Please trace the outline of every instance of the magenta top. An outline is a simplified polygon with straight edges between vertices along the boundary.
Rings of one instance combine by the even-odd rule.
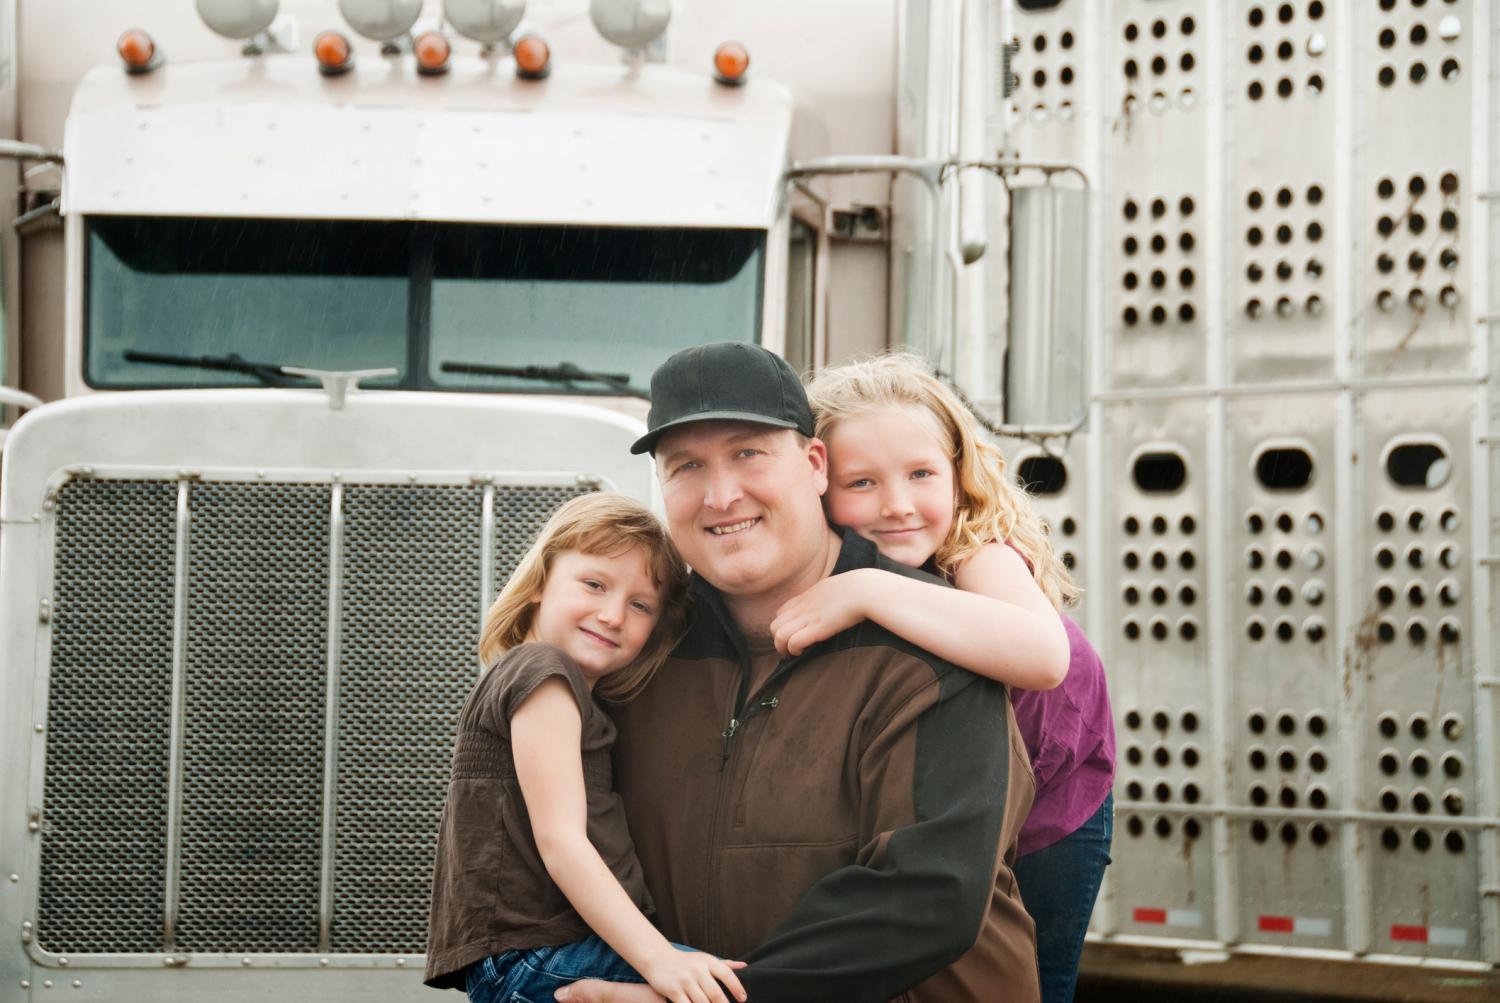
[[[1023,856],[1050,846],[1075,831],[1095,814],[1112,788],[1116,761],[1114,727],[1102,661],[1080,626],[1062,613],[1070,648],[1070,665],[1064,681],[1049,692],[1009,688],[1015,716],[1031,761],[1036,783],[1034,804],[1019,836],[1018,855]]]

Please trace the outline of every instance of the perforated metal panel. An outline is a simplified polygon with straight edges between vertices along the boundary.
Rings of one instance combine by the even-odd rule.
[[[161,950],[164,873],[176,484],[131,482],[73,482],[60,495],[53,592],[55,612],[50,684],[37,934],[40,945],[59,953]]]
[[[179,949],[197,951],[317,950],[321,845],[330,491],[327,485],[210,483],[192,486],[184,730]]]
[[[498,487],[495,495],[494,580],[497,591],[507,580],[545,522],[562,503],[591,489],[586,487],[569,485],[540,487]]]
[[[424,950],[435,840],[445,794],[457,714],[476,677],[475,642],[478,626],[475,598],[479,593],[482,489],[469,487],[350,486],[343,495],[344,535],[337,753],[337,787],[332,951],[417,954]]]

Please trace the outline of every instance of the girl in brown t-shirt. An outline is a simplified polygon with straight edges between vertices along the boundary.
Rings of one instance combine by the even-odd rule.
[[[618,494],[590,494],[567,502],[553,515],[486,616],[480,642],[480,659],[488,666],[460,713],[450,786],[438,841],[428,939],[427,985],[464,989],[475,1003],[504,1000],[550,1001],[556,988],[582,978],[643,983],[676,1003],[729,1003],[721,982],[742,1002],[746,995],[733,970],[743,965],[670,944],[645,917],[651,907],[618,796],[613,793],[610,756],[616,730],[595,697],[621,702],[638,693],[669,653],[682,625],[687,570],[655,516],[634,501]]]

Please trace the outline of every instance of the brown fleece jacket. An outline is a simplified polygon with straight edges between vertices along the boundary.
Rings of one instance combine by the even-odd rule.
[[[1030,769],[1003,687],[955,668],[867,621],[778,666],[757,692],[747,693],[749,662],[744,641],[713,588],[695,577],[696,620],[646,694],[617,711],[616,781],[663,929],[670,939],[751,964],[739,974],[754,1003],[801,1001],[950,1003],[1039,999],[1034,932],[1009,865],[1034,792]],[[834,574],[864,566],[921,576],[880,557],[871,543],[847,532]]]

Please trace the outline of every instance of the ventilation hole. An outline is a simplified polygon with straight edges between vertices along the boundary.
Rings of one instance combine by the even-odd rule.
[[[1179,625],[1179,635],[1183,641],[1191,642],[1196,639],[1198,629],[1196,624],[1193,620],[1184,618]]]
[[[1127,551],[1124,555],[1123,562],[1125,567],[1129,570],[1134,570],[1138,568],[1140,562],[1139,555],[1133,551]]]
[[[1446,270],[1452,271],[1457,268],[1459,261],[1459,256],[1456,249],[1450,247],[1442,250],[1439,256],[1439,264]]]
[[[1320,714],[1314,713],[1308,716],[1306,726],[1310,734],[1317,736],[1321,736],[1326,733],[1327,725],[1326,719]]]
[[[1151,247],[1153,252],[1159,254],[1164,252],[1166,248],[1166,240],[1164,236],[1160,234],[1152,235],[1151,242]]]
[[[1419,814],[1427,814],[1431,811],[1432,805],[1430,796],[1424,791],[1418,790],[1412,794],[1411,803],[1413,811]]]
[[[1407,590],[1407,599],[1412,606],[1419,607],[1423,605],[1425,601],[1425,593],[1420,583],[1412,583]]]
[[[1457,816],[1462,814],[1464,805],[1463,797],[1459,791],[1449,790],[1443,794],[1443,803],[1444,809],[1448,814]]]
[[[1122,319],[1126,326],[1135,326],[1139,319],[1138,313],[1134,307],[1126,307],[1122,315]]]
[[[1170,716],[1164,709],[1157,709],[1152,716],[1152,725],[1157,731],[1165,733],[1170,729]]]
[[[1413,212],[1409,216],[1407,222],[1408,228],[1412,234],[1421,234],[1425,229],[1425,217],[1420,213]]]
[[[1255,283],[1260,281],[1263,276],[1263,269],[1257,264],[1252,262],[1247,269],[1247,277],[1250,282]]]
[[[1127,818],[1126,825],[1127,830],[1130,836],[1135,837],[1140,837],[1144,830],[1144,824],[1138,816],[1132,815]]]
[[[1127,42],[1132,42],[1136,40],[1138,36],[1138,26],[1132,22],[1127,22],[1124,26],[1123,31],[1124,37]]]
[[[1284,61],[1291,59],[1294,54],[1294,46],[1290,40],[1283,40],[1278,44],[1277,51],[1278,58]]]
[[[1283,549],[1278,551],[1276,557],[1276,563],[1278,567],[1283,570],[1287,570],[1291,568],[1294,562],[1293,554],[1288,550]],[[1278,589],[1278,598],[1280,598],[1281,591]]]
[[[1139,532],[1140,526],[1139,520],[1133,516],[1127,516],[1122,525],[1125,532],[1129,535],[1135,535]]]
[[[1395,31],[1388,27],[1379,32],[1377,39],[1380,47],[1384,49],[1390,49],[1395,45],[1397,37]]]
[[[1162,782],[1155,785],[1153,793],[1157,801],[1163,803],[1169,802],[1171,797],[1171,790],[1168,784]]]
[[[1463,775],[1463,762],[1462,757],[1454,753],[1446,753],[1441,760],[1441,767],[1445,776],[1455,779]]]
[[[1386,828],[1382,830],[1380,839],[1382,847],[1389,851],[1393,852],[1399,849],[1401,842],[1399,833],[1394,828]]]
[[[1277,92],[1279,97],[1288,98],[1293,92],[1294,86],[1290,78],[1282,78],[1277,85]]]
[[[1292,714],[1283,711],[1277,718],[1277,730],[1284,735],[1290,735],[1294,733],[1296,729],[1296,721]]]
[[[1387,750],[1380,755],[1379,760],[1379,767],[1383,774],[1390,776],[1394,776],[1399,770],[1400,763],[1399,758],[1393,751]]]
[[[1385,236],[1389,236],[1394,230],[1394,222],[1389,216],[1381,216],[1377,222],[1377,230],[1380,235]],[[1127,238],[1127,253],[1134,253],[1130,248],[1130,245],[1134,243],[1133,238]]]
[[[1293,194],[1289,187],[1281,187],[1276,194],[1276,201],[1278,205],[1284,208],[1289,206],[1293,200]]]
[[[1194,19],[1190,16],[1184,16],[1181,20],[1179,25],[1180,31],[1183,35],[1188,36],[1193,34],[1196,26]]]
[[[1180,250],[1186,253],[1190,253],[1195,245],[1195,236],[1190,232],[1183,232],[1179,237],[1178,242]]]
[[[1323,75],[1314,73],[1308,76],[1307,86],[1307,90],[1310,95],[1316,96],[1324,90],[1325,86]]]
[[[1132,236],[1127,236],[1122,243],[1122,247],[1125,254],[1129,256],[1136,254],[1139,248],[1139,244],[1136,238]]]
[[[1263,85],[1258,81],[1251,81],[1247,89],[1248,97],[1253,101],[1257,101],[1261,99],[1264,93]]]
[[[1186,767],[1193,768],[1197,766],[1200,760],[1200,754],[1195,746],[1188,745],[1183,747],[1181,758],[1183,763]]]
[[[1158,55],[1151,60],[1151,68],[1154,75],[1161,75],[1165,73],[1167,69],[1167,63],[1165,57]]]
[[[1180,284],[1183,289],[1189,289],[1193,287],[1195,280],[1195,276],[1192,268],[1183,268],[1179,273],[1178,279]]]
[[[1394,624],[1387,620],[1382,620],[1377,627],[1377,637],[1383,643],[1390,643],[1394,640],[1396,633],[1396,629]]]
[[[1157,570],[1164,570],[1167,565],[1167,558],[1164,552],[1157,551],[1152,554],[1151,562],[1152,567]]]
[[[1251,732],[1255,734],[1260,734],[1264,733],[1267,725],[1266,719],[1263,713],[1257,711],[1251,713],[1248,718],[1247,724]]]
[[[1261,785],[1257,784],[1252,786],[1249,791],[1249,796],[1252,803],[1258,807],[1266,805],[1269,799],[1266,789]]]
[[[1394,566],[1395,560],[1395,555],[1393,550],[1388,546],[1382,546],[1376,550],[1376,563],[1382,568],[1388,569]]]
[[[1376,517],[1376,527],[1383,532],[1390,532],[1394,529],[1395,523],[1394,515],[1389,510],[1381,510]]]
[[[1419,620],[1415,620],[1409,624],[1407,633],[1411,643],[1415,645],[1420,645],[1426,642],[1427,634],[1427,629],[1423,622]]]
[[[1269,833],[1266,824],[1258,820],[1251,823],[1250,830],[1251,838],[1258,843],[1263,843],[1267,841]]]
[[[1280,827],[1279,832],[1282,842],[1286,845],[1290,846],[1296,844],[1298,837],[1298,831],[1295,825],[1289,822],[1284,822]]]
[[[1456,230],[1458,226],[1458,217],[1456,212],[1448,208],[1442,212],[1439,218],[1439,225],[1441,229],[1447,232],[1452,232]]]
[[[1295,752],[1290,749],[1284,749],[1278,753],[1278,765],[1281,770],[1285,772],[1289,772],[1295,770],[1297,765],[1297,757]]]
[[[1258,619],[1252,619],[1247,626],[1247,634],[1252,641],[1258,641],[1264,638],[1265,628],[1263,622]]]
[[[1150,627],[1153,638],[1158,641],[1162,641],[1167,638],[1169,631],[1167,624],[1162,620],[1157,618],[1152,620]]]
[[[1426,829],[1418,828],[1412,833],[1412,844],[1414,849],[1424,853],[1431,849],[1432,843],[1432,838],[1430,833]]]
[[[1140,628],[1138,623],[1133,620],[1125,620],[1123,628],[1126,638],[1133,641],[1138,639],[1140,635]]]
[[[1419,85],[1426,79],[1427,71],[1424,62],[1418,61],[1412,64],[1409,70],[1409,78],[1411,83]]]
[[[1444,717],[1440,727],[1444,738],[1450,741],[1456,741],[1463,736],[1463,721],[1458,715],[1451,714]]]
[[[1038,34],[1033,40],[1033,47],[1035,51],[1039,53],[1044,51],[1046,47],[1046,39],[1044,35]]]
[[[1267,756],[1263,749],[1256,748],[1249,751],[1248,761],[1251,768],[1257,771],[1263,771],[1267,764]]]
[[[1046,74],[1044,70],[1040,69],[1033,72],[1032,80],[1034,87],[1041,88],[1045,86],[1046,82]]]
[[[1446,82],[1453,82],[1459,79],[1461,72],[1458,60],[1451,58],[1447,58],[1442,62],[1440,70],[1442,79]]]
[[[1074,43],[1074,35],[1069,31],[1064,31],[1061,35],[1059,41],[1062,48],[1067,49],[1071,49]]]
[[[1308,766],[1314,772],[1320,773],[1326,771],[1328,763],[1326,754],[1320,750],[1315,750],[1309,751],[1308,758]]]
[[[1324,639],[1326,632],[1324,625],[1319,621],[1315,619],[1311,619],[1305,623],[1304,631],[1309,641],[1313,643],[1319,643]]]
[[[1037,495],[1055,495],[1061,493],[1066,485],[1068,477],[1066,466],[1060,457],[1045,455],[1034,455],[1023,459],[1019,465],[1018,478],[1028,492]]]
[[[1455,830],[1450,830],[1445,834],[1444,841],[1444,846],[1450,853],[1459,854],[1463,852],[1465,848],[1465,838],[1461,833]]]
[[[1185,483],[1187,470],[1185,462],[1179,454],[1171,452],[1152,452],[1143,454],[1137,458],[1133,466],[1133,478],[1137,488],[1146,493],[1165,494],[1180,490]]]
[[[1264,600],[1264,594],[1262,588],[1257,584],[1253,584],[1247,589],[1246,598],[1250,605],[1255,606],[1261,605]]]
[[[1428,736],[1430,729],[1430,722],[1426,715],[1420,714],[1416,714],[1411,717],[1408,725],[1409,731],[1412,737],[1419,740],[1425,740]]]
[[[1409,761],[1409,765],[1413,774],[1420,777],[1425,777],[1431,772],[1431,761],[1429,756],[1423,751],[1417,751],[1412,754]]]
[[[1406,555],[1408,564],[1414,569],[1419,569],[1424,566],[1425,560],[1424,551],[1420,546],[1412,545],[1407,550]]]
[[[1154,270],[1151,274],[1150,280],[1153,287],[1159,289],[1164,287],[1166,283],[1166,276],[1164,272],[1160,270]]]
[[[1279,261],[1276,267],[1276,273],[1278,278],[1282,281],[1286,281],[1292,278],[1294,271],[1293,267],[1289,261]]]
[[[1253,27],[1257,27],[1262,24],[1264,17],[1263,11],[1258,7],[1252,7],[1248,12],[1248,18],[1249,24]]]
[[[1321,823],[1315,823],[1310,826],[1308,831],[1309,839],[1315,846],[1321,847],[1326,845],[1329,841],[1330,837],[1329,830]]]
[[[1129,729],[1134,730],[1138,729],[1142,722],[1142,718],[1138,710],[1132,709],[1125,714],[1124,721]]]
[[[1383,737],[1390,738],[1394,737],[1399,731],[1399,723],[1396,717],[1391,714],[1383,714],[1379,719],[1377,725],[1379,732]]]
[[[1388,254],[1383,252],[1377,257],[1376,266],[1380,272],[1388,274],[1394,269],[1395,263],[1394,259]]]
[[[1415,273],[1419,273],[1425,268],[1426,262],[1425,256],[1419,251],[1415,250],[1409,255],[1407,263],[1409,270]]]
[[[1153,588],[1150,593],[1153,603],[1157,605],[1164,605],[1167,599],[1167,594],[1166,589],[1162,586],[1158,585]]]
[[[1134,78],[1138,76],[1138,65],[1134,59],[1127,59],[1124,64],[1123,68],[1125,75],[1129,78]]]
[[[1157,818],[1154,824],[1154,828],[1158,836],[1164,839],[1169,838],[1172,833],[1172,825],[1171,820],[1163,816]]]
[[[1312,221],[1307,226],[1305,231],[1307,240],[1314,243],[1319,242],[1323,234],[1323,230],[1321,224],[1316,221]]]
[[[1441,192],[1446,195],[1451,195],[1457,193],[1459,186],[1459,180],[1457,175],[1452,172],[1446,172],[1441,176],[1439,184]]]
[[[1392,85],[1395,79],[1395,71],[1393,67],[1389,66],[1382,66],[1379,70],[1377,76],[1378,83],[1384,87],[1388,87]]]

